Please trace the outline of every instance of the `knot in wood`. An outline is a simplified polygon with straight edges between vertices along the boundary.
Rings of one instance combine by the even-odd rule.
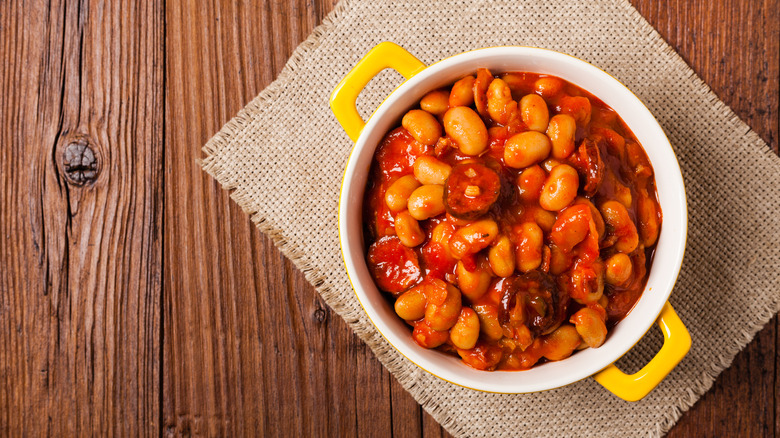
[[[325,310],[321,309],[318,309],[314,312],[314,316],[317,321],[321,323],[325,321],[327,317],[327,314]]]
[[[87,142],[82,141],[78,141],[68,145],[65,150],[63,156],[63,167],[64,173],[69,182],[76,185],[82,185],[92,182],[97,178],[98,172],[98,158],[96,152]]]

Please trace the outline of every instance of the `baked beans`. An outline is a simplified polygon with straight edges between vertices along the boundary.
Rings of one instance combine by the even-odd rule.
[[[608,339],[610,329],[630,311],[643,292],[662,221],[651,164],[635,136],[616,113],[594,95],[558,77],[524,72],[506,72],[498,76],[483,68],[449,86],[430,91],[403,116],[401,125],[386,134],[375,154],[364,198],[364,231],[369,269],[379,289],[386,293],[398,316],[409,324],[412,338],[421,346],[460,356],[467,365],[483,370],[523,370],[542,362],[564,359],[584,348],[598,348]]]

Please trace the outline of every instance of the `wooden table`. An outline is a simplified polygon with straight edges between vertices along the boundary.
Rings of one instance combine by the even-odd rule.
[[[151,435],[225,435],[246,434],[342,436],[436,436],[447,435],[388,374],[368,349],[324,303],[304,278],[197,164],[202,145],[244,105],[275,78],[294,49],[335,5],[328,0],[221,1],[9,1],[0,2],[0,357],[0,435],[142,434]],[[667,1],[634,0],[638,9],[728,105],[778,152],[780,0]],[[713,388],[678,423],[669,436],[780,436],[780,374],[778,323],[776,316],[717,380]]]

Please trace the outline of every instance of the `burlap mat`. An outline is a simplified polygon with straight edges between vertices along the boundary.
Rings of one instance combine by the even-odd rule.
[[[305,274],[330,306],[343,317],[397,379],[431,415],[455,436],[659,436],[711,386],[717,376],[780,307],[780,162],[763,141],[726,107],[626,1],[533,0],[493,2],[471,0],[371,1],[343,1],[307,41],[298,48],[279,77],[206,144],[203,168],[220,182],[256,223]],[[590,378],[557,390],[525,395],[498,395],[478,392],[451,385],[422,371],[393,350],[370,324],[353,293],[340,256],[337,229],[337,206],[342,172],[353,145],[328,108],[329,93],[350,68],[373,46],[385,40],[397,42],[427,64],[470,49],[499,45],[525,45],[553,49],[585,59],[618,78],[640,97],[661,123],[677,153],[686,180],[690,220],[687,254],[671,302],[691,332],[694,347],[680,365],[648,397],[637,403],[625,402],[605,390]],[[400,75],[387,71],[370,83],[358,104],[365,117],[400,83]],[[617,364],[628,372],[640,368],[660,346],[661,335],[654,329]]]

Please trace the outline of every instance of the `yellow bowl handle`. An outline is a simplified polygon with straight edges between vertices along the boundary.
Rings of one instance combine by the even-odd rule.
[[[690,334],[670,304],[667,301],[657,321],[663,333],[664,343],[657,355],[645,366],[639,371],[632,375],[628,375],[619,370],[613,363],[598,373],[594,375],[595,380],[608,390],[624,400],[631,401],[637,401],[643,398],[663,380],[676,366],[690,350],[691,342]]]
[[[338,121],[351,139],[356,142],[365,124],[358,112],[356,106],[356,100],[359,94],[372,78],[386,68],[391,68],[397,71],[407,79],[424,69],[426,65],[404,49],[391,42],[382,42],[369,51],[340,82],[333,91],[330,98],[330,106]]]

